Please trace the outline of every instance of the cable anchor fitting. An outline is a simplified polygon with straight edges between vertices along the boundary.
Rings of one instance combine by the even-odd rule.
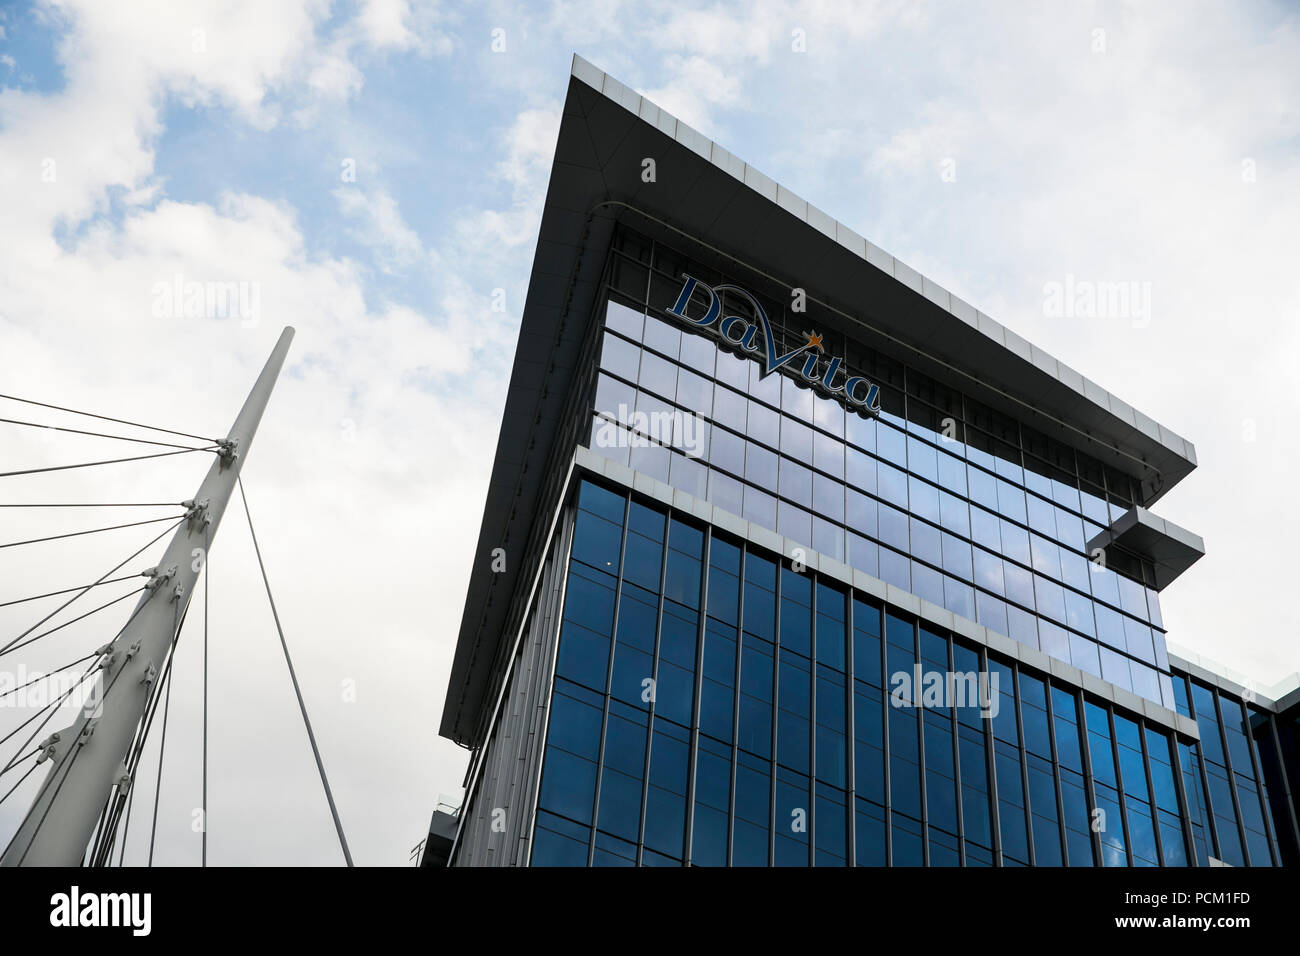
[[[37,746],[41,751],[35,763],[40,764],[46,761],[56,758],[58,749],[56,745],[61,741],[61,732],[55,732],[50,735]]]
[[[150,569],[144,573],[151,575],[151,580],[145,585],[145,589],[151,591],[155,591],[176,576],[178,569],[177,565],[173,565],[163,571],[156,567]]]
[[[197,524],[200,529],[205,528],[212,523],[212,518],[209,512],[210,499],[204,498],[196,500],[191,499],[181,503],[187,510],[184,518],[193,525]]]

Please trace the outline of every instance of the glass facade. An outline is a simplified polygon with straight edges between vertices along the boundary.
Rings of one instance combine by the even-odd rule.
[[[1164,867],[1300,863],[1300,704],[1233,695],[1231,681],[1169,656],[1157,590],[1186,567],[1152,563],[1150,539],[1113,526],[1195,467],[1192,447],[1111,397],[1114,413],[1089,420],[1097,393],[1073,396],[1066,372],[1020,343],[957,329],[971,313],[914,273],[874,271],[816,236],[783,262],[744,262],[725,251],[746,245],[691,206],[695,220],[610,198],[593,206],[579,236],[574,215],[544,220],[548,254],[530,289],[516,366],[480,544],[510,550],[514,578],[475,570],[462,628],[442,732],[473,750],[453,865],[620,866]],[[613,166],[571,167],[551,187],[608,196]],[[825,285],[820,293],[783,284],[801,273]],[[582,255],[566,273],[563,250],[579,247]]]
[[[1207,854],[1233,866],[1269,866],[1281,863],[1272,821],[1268,790],[1261,767],[1260,751],[1251,728],[1253,722],[1270,749],[1273,745],[1268,732],[1270,721],[1250,718],[1244,701],[1185,675],[1174,675],[1174,685],[1178,713],[1196,720],[1201,739],[1199,744],[1180,744],[1180,766],[1192,799],[1192,825],[1197,856],[1203,863]],[[1290,843],[1294,844],[1294,824],[1282,827]]]
[[[1204,793],[1185,796],[1178,767],[1190,745],[1159,725],[1131,715],[810,571],[797,572],[779,559],[657,504],[585,479],[579,483],[531,854],[531,865],[641,865],[1150,866],[1187,864]]]
[[[721,347],[718,339],[691,331],[664,313],[681,290],[683,271],[720,283],[722,277],[624,229],[613,253],[588,444],[594,451],[811,548],[1173,710],[1174,698],[1153,571],[1143,561],[1112,548],[1105,556],[1089,555],[1085,544],[1139,500],[1138,482],[923,375],[845,340],[830,349],[881,386],[881,415],[865,417],[783,373],[761,376],[762,364]],[[818,318],[765,304],[778,329],[806,328]],[[738,298],[726,302],[728,314],[747,308]]]
[[[1025,428],[914,371],[843,342],[828,347],[881,386],[882,412],[866,417],[782,374],[760,376],[761,364],[663,317],[686,270],[716,284],[726,279],[623,231],[587,347],[592,361],[570,395],[570,441],[840,563],[819,573],[644,494],[579,469],[565,499],[536,609],[524,615],[530,643],[508,678],[509,715],[495,726],[479,768],[490,789],[470,800],[470,861],[558,866],[1268,866],[1300,859],[1300,833],[1293,804],[1297,723],[1169,667],[1152,568],[1120,550],[1098,563],[1085,544],[1141,498],[1138,482]],[[847,585],[854,568],[1187,717],[1182,731],[1012,656],[969,640]],[[789,329],[818,321],[784,315],[776,332],[790,348]],[[509,833],[493,835],[502,807]]]

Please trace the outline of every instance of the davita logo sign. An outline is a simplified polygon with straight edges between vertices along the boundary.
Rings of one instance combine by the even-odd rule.
[[[666,311],[692,327],[710,331],[731,346],[762,357],[764,361],[764,376],[783,368],[795,369],[795,361],[802,357],[802,367],[797,374],[830,395],[842,397],[849,406],[873,414],[880,411],[879,387],[862,376],[850,376],[842,369],[843,360],[836,355],[822,364],[824,350],[821,334],[805,332],[807,343],[781,355],[777,354],[778,346],[765,310],[752,294],[740,287],[729,283],[712,287],[683,272],[684,285],[674,305]],[[754,318],[737,315],[722,316],[721,292],[730,292],[749,303],[754,311]],[[704,315],[698,318],[688,317],[687,310],[693,296],[699,290],[707,296],[708,304]],[[844,375],[843,382],[836,383],[836,375]],[[756,340],[761,332],[762,347]]]

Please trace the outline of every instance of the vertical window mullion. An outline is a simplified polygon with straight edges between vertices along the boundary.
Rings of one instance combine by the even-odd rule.
[[[913,686],[912,691],[914,715],[916,719],[917,751],[920,797],[922,856],[923,866],[930,867],[930,843],[927,780],[925,754],[925,711],[921,687]],[[920,643],[920,623],[919,618],[912,622],[913,636],[913,656],[920,673],[924,674],[924,665],[922,661]],[[906,402],[906,389],[904,389]]]
[[[778,728],[780,720],[779,705],[782,602],[783,586],[783,558],[776,561],[774,600],[775,617],[773,639],[773,653],[770,736],[769,791],[768,866],[775,866],[777,789],[776,780],[778,761]]]
[[[1100,833],[1095,826],[1095,814],[1099,806],[1091,756],[1091,745],[1090,732],[1087,726],[1087,713],[1082,696],[1072,688],[1070,692],[1077,720],[1075,726],[1080,739],[1081,759],[1084,770],[1084,786],[1089,818],[1089,831],[1095,866],[1104,867],[1105,859]],[[1122,815],[1122,796],[1121,798],[1121,817]]]
[[[687,782],[684,835],[683,866],[690,866],[692,860],[697,766],[699,757],[700,715],[704,663],[703,659],[706,636],[705,631],[708,615],[707,599],[712,539],[712,526],[705,528],[703,545],[699,595],[694,684],[689,735]],[[665,563],[667,559],[667,551],[665,547]],[[733,740],[735,735],[733,726]]]
[[[878,612],[880,616],[880,631],[881,697],[882,721],[883,786],[885,834],[886,866],[894,865],[893,834],[893,821],[892,774],[891,763],[892,759],[888,657],[888,628],[887,605],[883,603]]]
[[[1300,846],[1300,823],[1297,819],[1295,803],[1295,795],[1290,788],[1281,745],[1280,732],[1275,714],[1270,713],[1266,715],[1269,722],[1269,735],[1272,741],[1283,791],[1282,795],[1286,801],[1287,811],[1292,831],[1292,846]],[[1277,848],[1281,862],[1281,846],[1279,837]]]
[[[652,686],[655,690],[650,699],[647,714],[647,738],[642,780],[640,816],[637,845],[637,865],[644,865],[644,846],[651,762],[653,754],[655,709],[657,697],[661,636],[666,586],[666,571],[668,556],[670,525],[669,516],[665,514],[663,538],[661,549],[660,575],[658,588],[654,646],[652,657]]]
[[[1138,722],[1144,769],[1156,843],[1156,852],[1158,856],[1159,865],[1163,868],[1165,864],[1164,841],[1160,817],[1161,809],[1157,801],[1147,739],[1147,729],[1145,717]]]
[[[1133,841],[1128,820],[1128,792],[1123,777],[1123,771],[1119,753],[1119,741],[1114,722],[1114,713],[1110,707],[1102,705],[1107,713],[1107,723],[1110,740],[1111,759],[1116,768],[1117,793],[1121,814],[1121,823],[1125,844],[1126,861],[1131,869],[1134,865]],[[1149,782],[1149,773],[1144,762],[1144,771]],[[1153,821],[1158,831],[1158,821]],[[1141,725],[1139,721],[1139,733],[1141,733]],[[1148,783],[1148,797],[1150,795]]]
[[[854,655],[855,643],[854,592],[850,587],[845,594],[846,608],[845,612],[846,670],[845,678],[846,704],[846,765],[847,769],[846,790],[846,810],[848,817],[846,822],[848,863],[849,868],[857,866],[856,845],[857,841],[856,768],[856,705]]]
[[[1012,691],[1012,703],[1017,725],[1017,746],[1021,770],[1023,802],[1023,812],[1025,821],[1028,856],[1027,862],[1031,867],[1036,865],[1036,856],[1030,792],[1029,769],[1029,757],[1025,744],[1025,736],[1023,716],[1020,697],[1020,663],[1014,660],[1011,664],[1013,686]]]
[[[1069,854],[1069,843],[1066,833],[1067,826],[1063,787],[1061,779],[1061,767],[1056,737],[1055,703],[1050,679],[1045,679],[1043,683],[1045,692],[1046,716],[1051,754],[1051,760],[1056,794],[1058,833],[1063,863],[1067,867],[1072,865]]]
[[[1211,686],[1210,690],[1214,701],[1215,717],[1220,737],[1228,783],[1228,787],[1232,802],[1232,808],[1244,859],[1247,865],[1251,865],[1251,853],[1242,815],[1240,799],[1237,790],[1237,784],[1231,749],[1227,738],[1226,727],[1223,717],[1223,707],[1218,689]]]
[[[959,856],[959,864],[963,867],[967,866],[968,857],[966,843],[964,804],[964,792],[962,786],[960,747],[960,724],[957,718],[957,708],[953,705],[949,710],[953,758],[955,798],[957,820]],[[948,671],[955,674],[955,649],[951,635],[949,635],[948,646]]]
[[[1208,831],[1210,847],[1213,851],[1212,855],[1219,860],[1223,859],[1209,784],[1207,761],[1203,745],[1198,748],[1197,762],[1200,775],[1205,806],[1205,826]],[[1197,718],[1197,709],[1191,681],[1187,681],[1187,702],[1190,717],[1194,722]],[[1217,724],[1217,713],[1215,719]]]
[[[599,823],[600,792],[603,780],[606,741],[610,712],[614,666],[614,657],[617,645],[618,624],[621,607],[622,589],[630,511],[630,496],[624,494],[624,505],[623,524],[620,546],[619,564],[615,581],[614,611],[612,620],[605,680],[600,743],[597,758],[597,777],[593,807],[593,822],[588,850],[588,867],[594,865],[595,841]]]
[[[981,713],[985,742],[985,759],[988,777],[987,797],[989,802],[990,824],[993,845],[992,850],[995,866],[1004,866],[1000,823],[1000,808],[997,789],[995,744],[991,719]],[[978,657],[982,671],[986,676],[989,672],[987,648],[981,648]]]
[[[728,811],[726,863],[729,867],[734,865],[734,836],[736,813],[736,792],[740,731],[741,673],[744,643],[744,615],[747,580],[746,576],[749,546],[742,544],[740,554],[735,662],[733,672],[733,698],[730,789]]]
[[[817,692],[818,688],[817,633],[818,616],[817,607],[818,577],[809,570],[805,570],[810,579],[810,593],[809,690],[809,761],[807,823],[808,853],[808,866],[816,866],[817,738]]]

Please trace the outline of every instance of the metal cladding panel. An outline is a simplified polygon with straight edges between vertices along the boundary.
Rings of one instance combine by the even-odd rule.
[[[581,59],[575,58],[562,117],[504,417],[439,733],[472,747],[499,642],[514,638],[502,633],[521,562],[518,555],[504,574],[491,574],[486,556],[496,547],[521,548],[536,520],[537,499],[614,223],[620,217],[691,248],[694,241],[767,277],[771,284],[800,289],[833,309],[823,324],[970,394],[974,398],[1142,480],[1148,506],[1194,468],[1194,449],[1173,433],[1143,417],[1141,430],[1129,407],[967,305],[815,208]],[[645,159],[654,159],[654,182],[644,181]]]

